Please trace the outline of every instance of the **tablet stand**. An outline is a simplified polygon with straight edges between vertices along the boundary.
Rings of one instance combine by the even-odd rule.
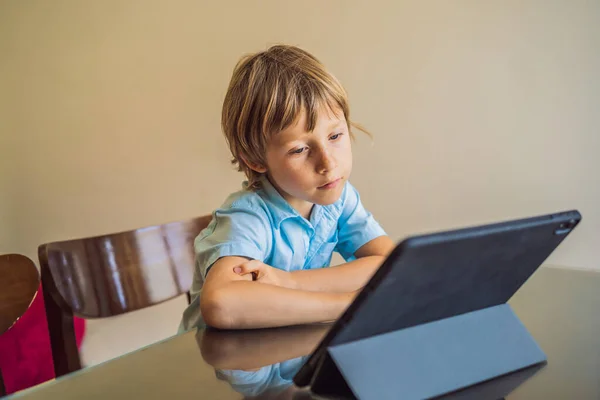
[[[423,399],[437,397],[516,371],[545,362],[546,356],[507,304],[492,307],[444,319],[327,348],[326,356],[315,373],[312,388],[313,393],[329,396],[354,397],[362,400],[379,399]]]

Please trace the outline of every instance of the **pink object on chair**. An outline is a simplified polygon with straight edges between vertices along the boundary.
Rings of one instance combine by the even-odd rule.
[[[27,311],[9,330],[0,336],[0,370],[3,376],[5,389],[7,394],[13,393],[44,382],[54,378],[54,371],[47,323],[45,315],[44,301],[41,284],[35,298]],[[74,324],[77,345],[79,349],[85,333],[85,320],[75,317]]]

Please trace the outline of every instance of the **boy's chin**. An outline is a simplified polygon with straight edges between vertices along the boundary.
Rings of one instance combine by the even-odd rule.
[[[314,199],[313,203],[316,204],[323,206],[327,206],[333,204],[339,200],[341,196],[342,192],[340,191],[335,191],[337,192],[333,193],[322,194]]]

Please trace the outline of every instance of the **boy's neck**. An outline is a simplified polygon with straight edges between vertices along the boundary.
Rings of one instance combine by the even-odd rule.
[[[314,208],[314,204],[310,203],[305,204],[307,205],[306,210],[301,210],[295,207],[296,211],[307,220],[310,220],[310,217]]]
[[[272,178],[270,178],[267,173],[266,177],[270,183],[273,187],[285,201],[303,217],[307,220],[310,220],[311,213],[314,208],[314,204],[301,199],[290,197],[289,195],[279,188]]]

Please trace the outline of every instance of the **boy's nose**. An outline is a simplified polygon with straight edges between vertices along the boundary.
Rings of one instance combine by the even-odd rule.
[[[329,172],[334,169],[337,165],[337,164],[335,160],[328,151],[323,151],[322,150],[321,155],[317,169],[318,173],[323,174],[325,174]]]

